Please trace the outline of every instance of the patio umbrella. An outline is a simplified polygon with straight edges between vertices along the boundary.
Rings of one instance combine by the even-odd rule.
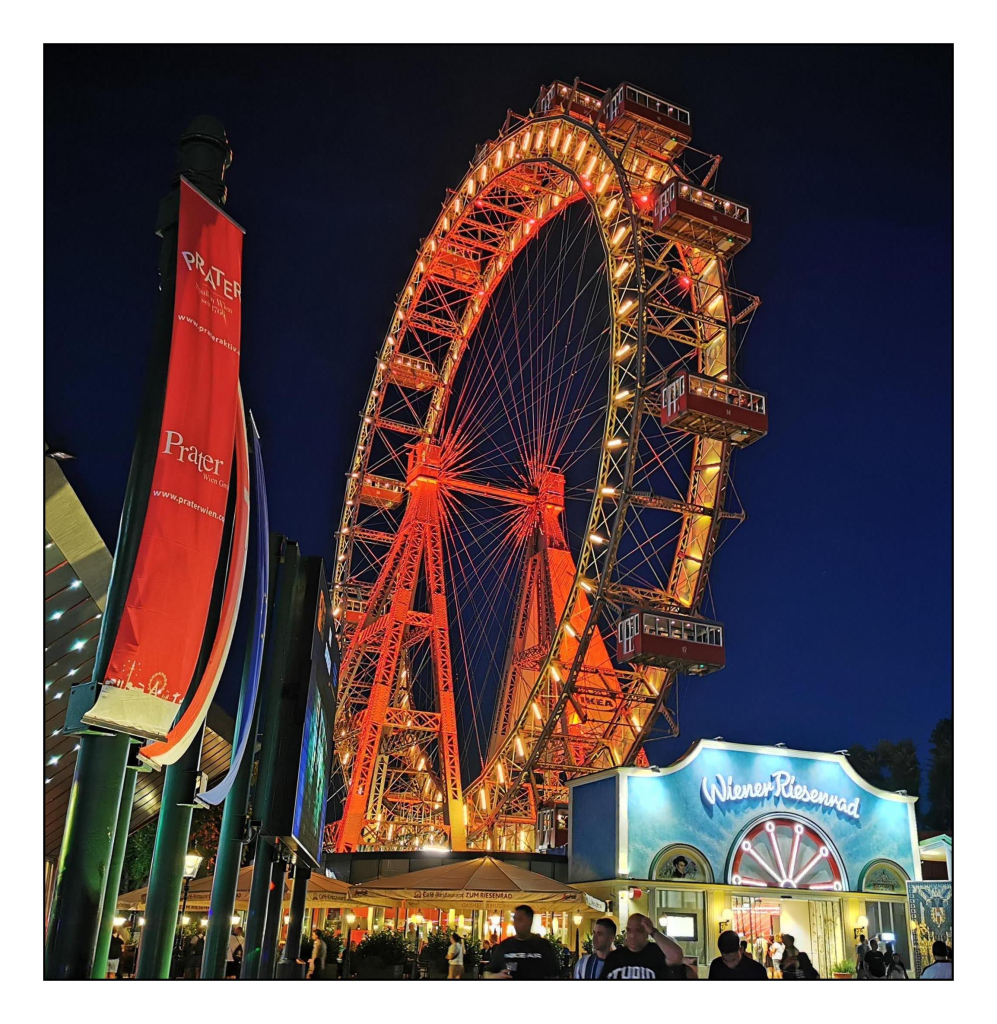
[[[349,897],[349,883],[314,873],[309,880],[306,903],[307,907],[350,906],[355,902]],[[190,882],[187,899],[187,909],[193,911],[205,911],[209,908],[213,875],[208,875]],[[247,909],[252,882],[253,864],[240,869],[238,877],[235,904],[237,909]],[[147,886],[119,895],[116,906],[120,910],[141,910],[145,908],[148,891]],[[285,878],[285,900],[289,899],[293,882]],[[382,901],[374,905],[383,905]]]
[[[492,906],[512,906],[524,903],[541,907],[546,912],[605,910],[604,903],[575,888],[546,876],[488,856],[467,860],[459,860],[400,875],[376,878],[366,883],[351,886],[349,894],[357,903],[364,904],[375,898],[390,899],[397,903],[405,902],[417,906],[479,907],[486,903]]]

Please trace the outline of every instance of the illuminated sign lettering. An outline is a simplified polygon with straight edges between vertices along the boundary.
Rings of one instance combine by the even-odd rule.
[[[704,776],[702,780],[702,797],[711,807],[718,803],[728,803],[754,799],[780,799],[829,807],[856,819],[860,817],[860,797],[848,801],[845,797],[819,790],[798,782],[795,776],[783,769],[772,773],[770,780],[742,783],[735,783],[732,776],[716,775],[716,782],[711,782]]]

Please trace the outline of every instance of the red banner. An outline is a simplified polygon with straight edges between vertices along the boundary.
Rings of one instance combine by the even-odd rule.
[[[191,683],[201,646],[218,562],[231,478],[237,415],[241,316],[242,229],[187,182],[181,179],[176,285],[171,349],[162,424],[146,518],[124,610],[100,696],[83,721],[156,740],[165,739]]]

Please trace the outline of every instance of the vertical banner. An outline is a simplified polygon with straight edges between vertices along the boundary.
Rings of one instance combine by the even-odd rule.
[[[237,428],[241,319],[241,276],[243,229],[182,178],[173,327],[162,424],[148,508],[126,603],[98,700],[82,721],[154,740],[165,739],[187,693],[200,652],[222,540]]]
[[[951,948],[953,943],[952,898],[952,881],[906,881],[909,908],[911,945],[914,969],[918,978],[933,961],[932,946],[934,941],[942,940]]]
[[[246,424],[240,389],[239,420],[236,435],[236,472],[233,485],[237,488],[230,554],[218,622],[208,660],[194,692],[186,702],[183,712],[170,730],[164,741],[147,744],[138,751],[139,758],[158,770],[179,760],[198,734],[215,694],[225,666],[235,629],[245,575],[248,547],[250,508],[250,490]]]

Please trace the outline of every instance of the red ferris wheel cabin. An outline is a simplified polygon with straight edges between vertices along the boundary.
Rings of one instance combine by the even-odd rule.
[[[644,129],[653,128],[660,137],[655,146],[664,152],[676,157],[691,141],[691,115],[688,111],[670,102],[639,89],[628,83],[623,83],[606,94],[604,101],[606,126],[609,131],[627,132],[636,127]]]
[[[662,388],[661,405],[661,425],[728,442],[739,447],[744,447],[766,435],[768,429],[767,400],[764,394],[708,377],[698,376],[683,370],[671,378]]]
[[[588,121],[602,122],[603,94],[600,90],[577,81],[572,85],[554,80],[549,87],[542,87],[537,103],[537,110],[540,115],[562,112],[576,118]]]
[[[724,668],[725,656],[722,623],[664,612],[650,611],[636,611],[620,621],[617,627],[617,660],[622,663],[641,663],[674,670],[689,676],[702,676]]]
[[[672,179],[659,193],[655,203],[653,221],[655,229],[662,234],[685,244],[730,257],[742,249],[751,239],[750,210],[746,205],[696,187],[692,184]]]

